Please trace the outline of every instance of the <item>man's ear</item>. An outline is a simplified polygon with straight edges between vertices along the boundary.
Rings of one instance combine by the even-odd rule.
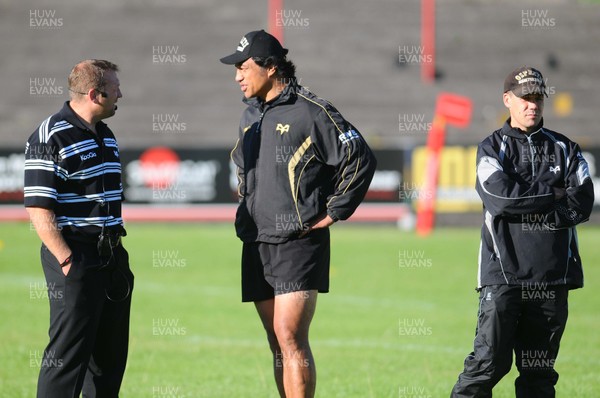
[[[267,68],[268,77],[270,78],[276,73],[277,69],[275,66],[269,66],[271,67]]]
[[[510,108],[511,104],[512,97],[510,92],[505,92],[503,95],[503,102],[506,108]]]
[[[100,91],[96,89],[91,89],[88,95],[91,101],[95,103],[99,103],[99,98],[101,95]]]

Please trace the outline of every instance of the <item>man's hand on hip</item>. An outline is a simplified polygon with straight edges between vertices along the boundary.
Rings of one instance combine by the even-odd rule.
[[[325,215],[321,217],[318,221],[309,228],[302,232],[299,237],[301,238],[308,234],[311,231],[315,229],[319,229],[326,228],[330,226],[334,223],[334,221],[329,215],[325,214]]]

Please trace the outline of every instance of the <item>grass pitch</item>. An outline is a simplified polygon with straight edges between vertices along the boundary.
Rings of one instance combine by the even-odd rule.
[[[472,346],[477,311],[476,272],[479,229],[440,229],[426,240],[387,226],[340,225],[332,227],[331,293],[320,296],[311,332],[311,340],[318,372],[317,397],[392,397],[396,398],[447,397]],[[130,224],[125,242],[136,278],[133,294],[130,353],[121,396],[125,398],[277,397],[271,370],[271,359],[265,336],[253,305],[240,303],[240,243],[234,235],[233,226],[220,224]],[[34,397],[41,354],[47,341],[48,305],[39,257],[39,240],[27,223],[0,223],[0,389],[2,397]],[[600,348],[599,285],[600,228],[584,226],[578,231],[586,275],[586,288],[571,292],[569,320],[556,366],[561,376],[557,388],[558,397],[600,397]],[[494,397],[513,397],[514,368],[495,389]]]

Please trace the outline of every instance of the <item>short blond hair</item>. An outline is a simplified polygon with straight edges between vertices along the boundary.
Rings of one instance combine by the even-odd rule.
[[[118,72],[119,70],[117,65],[107,60],[89,59],[80,62],[74,66],[68,78],[68,85],[71,98],[73,98],[77,95],[85,94],[91,89],[101,90],[105,88],[106,82],[104,75],[106,71],[111,71]]]

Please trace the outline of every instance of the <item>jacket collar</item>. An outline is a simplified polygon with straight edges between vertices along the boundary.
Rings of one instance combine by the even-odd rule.
[[[515,138],[520,139],[527,139],[527,136],[532,136],[537,133],[543,131],[543,117],[540,122],[532,133],[526,133],[522,130],[517,128],[512,127],[510,123],[512,119],[509,117],[505,122],[501,130],[502,134]]]
[[[242,101],[249,106],[256,107],[262,111],[267,107],[273,107],[287,102],[293,99],[297,96],[297,92],[302,89],[297,83],[295,79],[291,79],[291,82],[284,88],[280,94],[273,99],[267,102],[257,97],[247,98],[243,97]]]

